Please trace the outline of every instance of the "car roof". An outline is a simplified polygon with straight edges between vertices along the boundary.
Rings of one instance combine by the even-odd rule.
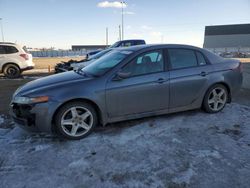
[[[17,45],[15,43],[9,42],[0,42],[0,44],[4,45],[8,44],[6,45]]]
[[[142,44],[144,45],[139,45],[128,47],[121,47],[116,49],[120,50],[135,51],[137,51],[148,48],[153,48],[151,49],[156,48],[180,48],[191,49],[202,50],[201,48],[189,45],[179,44]]]

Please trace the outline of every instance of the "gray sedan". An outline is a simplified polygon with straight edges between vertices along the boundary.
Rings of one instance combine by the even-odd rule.
[[[127,48],[118,48],[100,58],[85,68],[39,79],[26,84],[15,92],[11,104],[11,115],[16,123],[26,130],[36,131],[55,132],[69,139],[80,139],[90,134],[97,125],[104,125],[108,123],[176,112],[200,108],[202,107],[207,113],[215,113],[220,111],[224,108],[226,103],[230,102],[233,95],[240,89],[242,82],[242,76],[241,63],[237,60],[225,59],[214,54],[204,49],[191,46],[181,45],[143,45]]]

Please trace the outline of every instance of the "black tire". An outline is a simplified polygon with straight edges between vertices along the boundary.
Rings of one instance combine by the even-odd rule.
[[[216,84],[209,88],[205,95],[202,106],[204,110],[208,113],[216,113],[224,109],[225,106],[228,101],[229,97],[227,88],[224,85],[220,84]],[[215,102],[220,103],[217,101],[221,100],[220,106],[220,108],[218,104],[217,104],[219,108],[216,111],[216,108],[212,105],[216,106],[210,102],[213,98],[213,94],[211,93],[215,90],[215,92],[217,92],[221,90],[222,91],[224,91],[223,97],[223,101],[222,99],[216,99]],[[212,99],[211,97],[212,95]],[[222,103],[223,102],[225,103]]]
[[[4,66],[3,71],[4,75],[8,78],[16,78],[20,77],[21,73],[21,71],[19,67],[17,65],[13,64],[8,64]]]
[[[97,124],[98,123],[97,114],[93,106],[88,103],[84,102],[80,102],[75,101],[77,102],[71,102],[66,104],[60,108],[55,117],[55,127],[60,136],[72,140],[78,140],[83,138],[87,136],[93,131]],[[63,126],[62,123],[61,124],[63,118],[67,116],[70,116],[71,110],[69,110],[73,108],[75,108],[79,111],[77,111],[78,116],[80,112],[81,114],[81,110],[84,112],[85,109],[86,109],[91,113],[90,117],[86,117],[89,118],[87,121],[92,122],[90,127],[84,134],[78,135],[72,136],[74,135],[70,135],[72,131],[74,125],[71,125]],[[81,123],[83,123],[83,121],[86,123],[85,120],[78,120],[75,119],[74,122],[75,122],[75,126],[80,126]],[[71,114],[72,116],[70,120],[69,118],[69,121],[73,121],[73,115]],[[81,127],[78,127],[78,131],[79,129],[85,130]],[[92,121],[90,120],[91,118],[92,120]],[[72,128],[71,129],[71,130],[68,129]],[[80,109],[83,108],[84,108],[84,109]]]

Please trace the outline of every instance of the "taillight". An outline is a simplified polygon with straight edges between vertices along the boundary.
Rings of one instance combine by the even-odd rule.
[[[20,56],[26,60],[29,60],[29,58],[28,54],[20,54]]]

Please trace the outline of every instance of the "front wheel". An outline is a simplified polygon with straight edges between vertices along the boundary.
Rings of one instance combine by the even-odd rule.
[[[73,102],[65,105],[59,110],[55,118],[55,124],[58,131],[60,135],[64,137],[72,140],[76,140],[81,139],[89,135],[94,129],[97,123],[97,115],[94,108],[89,104],[84,102]]]
[[[226,87],[220,84],[217,84],[215,85],[209,89],[205,96],[203,103],[203,106],[206,112],[211,113],[216,113],[222,110],[225,106],[228,100],[228,92]]]

